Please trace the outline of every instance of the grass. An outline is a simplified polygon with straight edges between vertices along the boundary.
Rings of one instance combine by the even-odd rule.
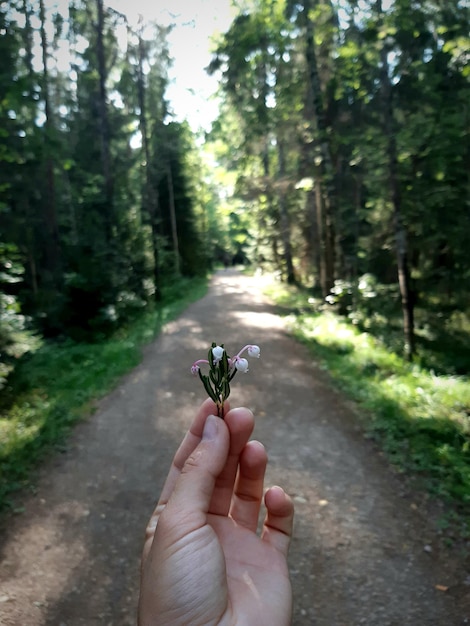
[[[389,459],[397,468],[415,479],[430,492],[458,510],[462,534],[468,532],[468,518],[470,511],[470,381],[468,375],[438,372],[424,365],[422,360],[411,364],[391,350],[384,341],[367,332],[362,332],[348,320],[328,311],[314,311],[305,292],[277,284],[271,286],[268,292],[287,317],[289,326],[294,335],[309,348],[314,357],[344,391],[363,409],[363,426],[368,436],[374,438],[386,453]],[[426,361],[433,362],[427,346]],[[439,363],[445,360],[439,355]]]
[[[166,323],[175,318],[192,302],[203,296],[207,287],[207,280],[182,281],[165,293],[161,304],[141,315],[126,327],[121,329],[110,338],[96,343],[77,343],[69,340],[61,342],[45,343],[34,352],[26,354],[19,362],[2,393],[0,408],[0,510],[13,506],[11,502],[11,495],[19,489],[29,485],[32,470],[51,448],[61,446],[72,425],[93,411],[93,402],[111,390],[122,376],[140,362],[142,346],[155,338]]]

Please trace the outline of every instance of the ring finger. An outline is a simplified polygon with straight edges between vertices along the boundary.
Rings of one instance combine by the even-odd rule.
[[[254,532],[256,532],[263,493],[265,472],[267,464],[267,455],[264,447],[259,441],[250,441],[245,447],[240,457],[239,471],[237,476],[230,514],[234,521]]]

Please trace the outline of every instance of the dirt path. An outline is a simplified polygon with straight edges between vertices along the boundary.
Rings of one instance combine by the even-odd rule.
[[[286,335],[282,321],[260,293],[259,281],[229,271],[217,275],[207,297],[191,306],[177,321],[167,326],[163,335],[145,350],[144,360],[100,405],[91,419],[77,427],[65,452],[51,459],[40,472],[36,494],[26,499],[24,513],[5,521],[0,544],[0,624],[12,626],[134,625],[142,533],[176,447],[190,421],[194,406],[204,399],[202,385],[188,373],[192,361],[203,356],[212,341],[224,342],[230,353],[245,343],[258,343],[262,349],[262,359],[252,364],[250,375],[233,383],[232,406],[243,404],[253,409],[256,417],[255,436],[266,444],[270,460],[268,482],[283,484],[296,501],[296,526],[290,559],[295,598],[294,626],[452,626],[470,623],[470,614],[465,607],[470,589],[464,568],[453,554],[439,549],[426,516],[370,443],[362,437],[353,414],[339,394],[331,390],[323,373],[315,366],[305,349]],[[436,584],[450,588],[446,591],[436,589]]]

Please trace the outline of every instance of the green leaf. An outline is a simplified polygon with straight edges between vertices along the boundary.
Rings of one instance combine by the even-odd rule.
[[[207,376],[203,375],[199,372],[201,380],[202,381],[206,391],[210,398],[215,402],[217,402],[217,397],[209,382],[209,378]]]

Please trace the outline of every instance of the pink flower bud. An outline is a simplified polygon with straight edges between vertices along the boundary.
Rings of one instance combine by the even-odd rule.
[[[235,366],[238,371],[245,373],[248,371],[248,363],[247,359],[243,358],[238,358],[235,362]]]
[[[253,358],[260,358],[260,350],[259,346],[255,345],[250,345],[247,350],[248,351],[248,355]]]

